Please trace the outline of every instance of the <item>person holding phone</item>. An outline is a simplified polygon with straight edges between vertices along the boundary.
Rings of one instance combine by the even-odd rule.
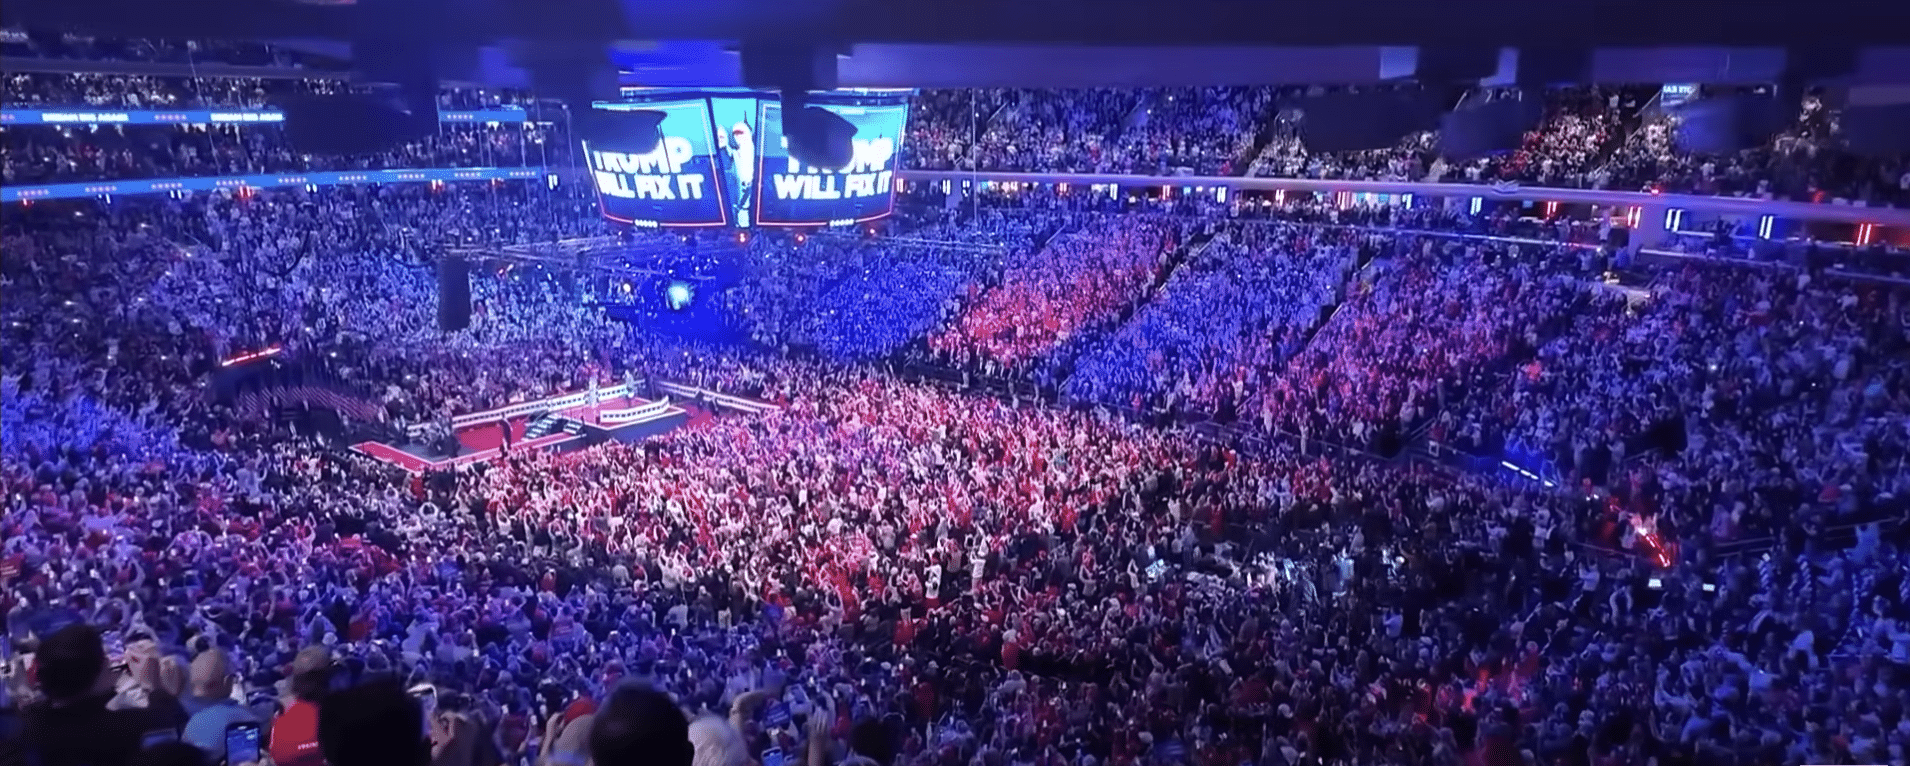
[[[197,747],[214,763],[225,761],[231,764],[255,763],[259,760],[256,750],[262,739],[260,732],[262,722],[252,710],[233,698],[232,693],[234,679],[228,659],[223,649],[213,648],[200,653],[191,663],[189,674],[189,688],[180,701],[190,714],[184,730],[184,741]],[[252,747],[251,757],[243,759],[229,753],[235,729],[239,730],[241,738],[249,736]],[[243,731],[248,725],[251,733],[247,735]]]
[[[118,675],[111,672],[100,632],[82,623],[64,627],[43,638],[35,657],[38,683],[44,699],[22,711],[21,745],[31,761],[44,766],[83,766],[87,764],[125,763],[150,740],[161,741],[166,734],[176,738],[178,731],[146,708],[112,709],[108,704],[114,697],[112,682]]]
[[[224,761],[228,766],[248,766],[258,764],[261,758],[261,749],[262,729],[261,724],[255,721],[231,723],[226,729],[223,743]]]

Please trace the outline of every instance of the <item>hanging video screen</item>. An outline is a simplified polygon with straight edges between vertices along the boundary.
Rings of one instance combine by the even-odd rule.
[[[820,152],[796,152],[822,161],[817,168],[792,159],[779,95],[771,92],[714,88],[697,90],[627,89],[625,102],[595,104],[596,109],[620,115],[609,127],[594,125],[583,147],[605,218],[643,227],[790,225],[842,225],[882,218],[892,211],[895,179],[907,115],[908,91],[840,91],[810,94],[812,119],[820,109],[828,131]]]
[[[840,119],[831,122],[831,140],[846,132],[849,151],[840,158],[849,160],[840,167],[814,167],[793,157],[785,130],[783,105],[773,101],[763,101],[759,131],[760,183],[755,185],[754,220],[763,225],[847,224],[876,219],[890,214],[893,208],[894,184],[907,115],[907,104],[852,106],[821,104],[812,107]]]
[[[719,181],[707,98],[675,101],[595,105],[597,122],[582,147],[603,216],[612,220],[642,227],[687,226],[722,226],[730,223],[731,203]]]

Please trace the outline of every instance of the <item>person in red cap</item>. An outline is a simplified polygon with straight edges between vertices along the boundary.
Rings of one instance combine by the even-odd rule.
[[[273,721],[270,736],[270,751],[273,761],[279,766],[323,766],[325,762],[318,741],[318,720],[323,699],[330,687],[332,660],[329,649],[321,646],[311,646],[301,651],[292,662],[291,685],[295,701]]]

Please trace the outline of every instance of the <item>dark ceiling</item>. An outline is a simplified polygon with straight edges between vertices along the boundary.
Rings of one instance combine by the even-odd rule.
[[[1178,45],[1246,44],[1289,45],[1661,46],[1665,45],[1846,46],[1910,44],[1910,3],[1870,0],[1750,0],[1738,3],[1689,0],[1446,0],[998,0],[375,0],[379,3],[428,3],[439,9],[437,22],[417,32],[467,43],[493,43],[508,39],[574,40],[829,40],[845,42],[990,42]],[[351,38],[358,13],[374,0],[340,5],[278,0],[7,0],[0,15],[7,22],[153,36]]]
[[[1804,80],[1865,86],[1910,85],[1910,2],[1878,0],[1605,0],[1327,0],[553,0],[8,0],[0,4],[0,20],[13,25],[125,36],[266,40],[335,55],[349,55],[352,43],[370,35],[392,46],[433,46],[445,80],[500,86],[531,85],[529,59],[553,56],[619,70],[626,85],[745,85],[737,44],[823,45],[846,54],[835,63],[840,85],[861,87],[1126,86],[1358,83],[1426,76],[1421,66],[1455,52],[1493,52],[1503,57],[1495,77],[1512,78],[1525,61],[1572,50],[1582,64],[1554,82],[1770,82],[1804,58],[1845,60],[1840,73]]]

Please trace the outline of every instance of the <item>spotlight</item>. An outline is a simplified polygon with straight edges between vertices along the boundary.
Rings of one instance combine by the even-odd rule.
[[[671,309],[680,311],[688,307],[694,297],[694,290],[690,285],[683,283],[672,283],[666,290],[666,297]]]

